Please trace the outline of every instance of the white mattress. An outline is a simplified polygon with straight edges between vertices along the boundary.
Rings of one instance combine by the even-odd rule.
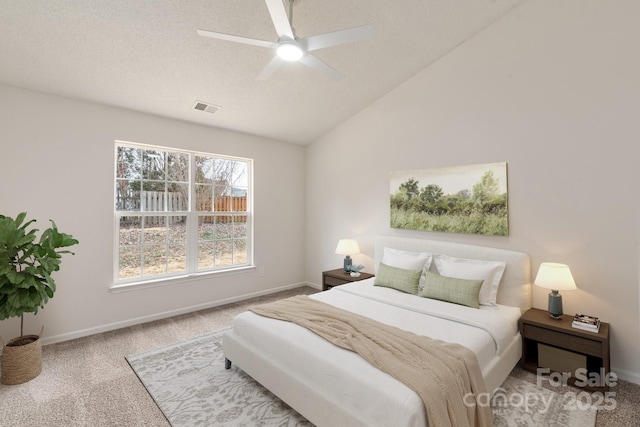
[[[339,403],[342,412],[356,414],[361,425],[400,426],[426,426],[426,416],[424,406],[418,395],[400,382],[373,367],[356,354],[333,345],[304,328],[294,324],[257,315],[246,311],[235,318],[231,334],[234,342],[241,342],[271,360],[276,360],[300,382],[308,385],[319,395],[330,393],[329,399]],[[402,293],[391,289],[373,286],[373,278],[337,287],[310,297],[418,334],[466,346],[476,354],[484,376],[494,368],[502,353],[513,346],[518,337],[517,324],[521,312],[518,308],[503,306],[474,309]],[[249,372],[253,377],[270,376],[267,372],[255,372]],[[225,345],[225,356],[233,361],[233,354],[227,354]]]

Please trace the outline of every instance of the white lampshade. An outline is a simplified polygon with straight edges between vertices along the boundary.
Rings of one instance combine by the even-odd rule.
[[[558,263],[544,262],[540,266],[534,282],[534,284],[540,287],[552,290],[560,291],[561,290],[574,290],[577,288],[568,265]]]
[[[350,255],[359,254],[360,250],[358,244],[356,240],[348,239],[341,239],[338,243],[335,253],[343,255]]]

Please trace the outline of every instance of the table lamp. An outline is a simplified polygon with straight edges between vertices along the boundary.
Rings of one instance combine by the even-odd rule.
[[[548,307],[550,317],[554,319],[561,319],[563,314],[562,303],[562,297],[558,291],[561,290],[573,290],[577,288],[568,265],[558,263],[544,262],[540,266],[534,282],[535,285],[543,288],[550,289]]]
[[[358,244],[355,240],[349,239],[340,239],[335,251],[336,254],[345,255],[344,262],[344,269],[347,273],[351,271],[352,261],[351,255],[359,254],[360,250]]]

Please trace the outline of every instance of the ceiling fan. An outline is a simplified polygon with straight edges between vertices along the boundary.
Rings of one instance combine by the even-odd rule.
[[[335,80],[340,80],[344,76],[309,52],[338,45],[366,39],[374,36],[374,25],[366,25],[303,38],[297,38],[294,33],[292,25],[293,0],[289,0],[289,16],[282,0],[265,0],[270,15],[278,37],[278,41],[274,42],[244,37],[206,30],[198,29],[197,33],[202,36],[274,49],[277,53],[257,77],[257,80],[266,80],[287,61],[298,61],[310,68]]]

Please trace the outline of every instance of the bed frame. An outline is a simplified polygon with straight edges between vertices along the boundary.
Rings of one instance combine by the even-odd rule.
[[[230,330],[223,336],[223,349],[225,357],[225,367],[231,368],[231,361],[314,424],[319,425],[340,425],[349,419],[349,425],[365,425],[338,401],[334,401],[330,392],[318,390],[301,375],[290,370],[286,364],[257,349]],[[375,244],[375,266],[381,261],[384,248],[388,247],[410,251],[430,252],[434,254],[446,254],[454,257],[495,261],[504,261],[506,265],[497,297],[498,304],[519,307],[523,313],[531,307],[531,292],[530,259],[527,254],[508,250],[457,243],[392,236],[377,236]],[[518,336],[495,363],[485,368],[483,375],[488,390],[494,390],[500,386],[520,359],[522,350],[520,337]]]

